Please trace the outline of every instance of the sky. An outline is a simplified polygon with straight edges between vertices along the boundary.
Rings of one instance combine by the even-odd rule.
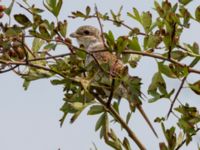
[[[105,145],[103,141],[99,139],[99,133],[94,131],[96,120],[97,122],[98,117],[86,115],[87,111],[83,112],[78,120],[72,125],[67,118],[62,128],[60,128],[59,120],[62,116],[62,114],[59,110],[63,103],[63,94],[61,86],[52,86],[49,79],[45,79],[32,82],[28,90],[25,92],[22,86],[23,82],[21,78],[11,72],[4,74],[0,74],[0,91],[1,95],[0,104],[0,117],[1,121],[0,126],[0,149],[5,150],[58,150],[59,148],[62,150],[89,150],[90,148],[94,149],[93,142],[99,150],[111,150],[111,148]],[[83,11],[87,5],[92,7],[96,4],[101,12],[107,12],[111,9],[117,11],[123,4],[123,16],[127,23],[132,26],[138,26],[138,24],[126,16],[126,12],[132,10],[132,7],[136,7],[140,12],[149,10],[153,12],[153,0],[117,0],[92,0],[65,0],[59,18],[61,20],[67,19],[68,23],[68,35],[81,25],[89,24],[90,25],[99,26],[97,20],[84,21],[80,19],[75,20],[68,18],[72,11],[80,10]],[[146,146],[148,150],[158,150],[158,143],[165,140],[163,136],[158,139],[156,139],[140,115],[136,113],[131,120],[130,126]],[[157,69],[155,61],[145,57],[139,64],[139,68],[132,71],[131,74],[142,76],[143,80],[143,88],[146,89],[151,81],[152,75]],[[150,118],[154,118],[157,116],[164,116],[166,115],[170,105],[169,101],[165,100],[161,100],[156,103],[150,104],[146,101],[144,103],[144,109]],[[181,40],[190,43],[195,41],[200,44],[200,39],[198,33],[200,33],[199,23],[193,22],[191,28],[184,33]],[[182,91],[180,98],[183,102],[187,102],[200,108],[200,104],[199,97],[185,88]],[[121,28],[114,27],[111,23],[104,23],[104,31],[112,30],[116,37],[117,36],[127,34],[128,30]],[[182,150],[197,149],[197,142],[200,142],[200,137],[199,135],[195,137],[193,142],[187,147],[182,148]],[[169,89],[173,87],[176,89],[180,85],[180,81],[169,80]],[[199,5],[199,0],[195,0],[187,7],[193,12],[197,5]],[[42,0],[31,0],[30,3],[42,8]],[[14,7],[13,13],[27,13],[16,5]],[[114,128],[120,136],[126,135],[127,134],[121,131],[119,126]],[[55,19],[50,13],[45,12],[43,17],[49,19]],[[196,75],[191,75],[188,80],[192,82],[200,77]],[[124,115],[127,107],[125,103],[122,103],[122,115]],[[172,115],[166,126],[170,128],[170,125],[175,119]],[[160,135],[162,135],[159,124],[154,124],[155,127]],[[2,3],[7,6],[12,0],[2,0]],[[132,141],[131,145],[133,149],[137,150],[137,147]],[[61,50],[57,50],[56,53],[61,53],[67,50],[65,49]],[[198,64],[195,69],[200,69],[200,65]],[[23,1],[17,0],[19,2]]]

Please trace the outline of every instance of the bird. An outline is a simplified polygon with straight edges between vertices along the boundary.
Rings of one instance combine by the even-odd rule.
[[[101,31],[97,28],[93,26],[89,25],[84,25],[82,26],[81,26],[74,32],[70,34],[71,39],[72,38],[75,38],[80,46],[82,47],[89,53],[99,50],[105,50],[106,48]],[[86,58],[86,65],[93,61],[95,58],[99,64],[106,63],[110,64],[109,65],[110,71],[113,76],[119,75],[125,72],[128,73],[127,70],[127,66],[125,66],[121,60],[114,54],[109,51],[100,51],[98,52],[93,53],[93,54],[94,57],[88,54]],[[135,103],[133,104],[139,111],[153,132],[156,137],[158,137],[157,133],[146,114],[141,105],[139,102],[135,101]],[[127,98],[125,99],[129,98],[127,95],[128,92],[123,85],[120,85],[117,91],[116,89],[113,97],[117,99],[118,98],[121,96]],[[108,90],[107,93],[109,93]]]

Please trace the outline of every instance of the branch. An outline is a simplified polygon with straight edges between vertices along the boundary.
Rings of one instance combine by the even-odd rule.
[[[13,70],[19,66],[20,65],[16,65],[12,67],[11,67],[8,69],[1,71],[3,70],[0,70],[0,74],[8,72]]]
[[[108,107],[107,107],[107,103],[102,99],[98,96],[99,95],[93,92],[91,92],[96,99],[103,105],[106,107],[111,115],[113,115],[113,116],[121,125],[126,131],[130,137],[137,145],[141,150],[146,150],[146,148],[145,147],[137,137],[136,135],[129,127],[126,123],[121,117],[115,110],[112,106]]]
[[[7,65],[16,65],[21,66],[19,65],[23,66],[27,66],[32,67],[39,69],[40,69],[54,73],[59,75],[64,78],[66,77],[62,74],[56,71],[51,69],[44,66],[42,66],[34,64],[29,63],[22,61],[8,61],[0,60],[0,63]]]
[[[25,7],[21,4],[18,2],[16,2],[20,7],[24,9],[28,12],[33,15],[34,13],[29,10],[29,9]]]
[[[103,30],[103,26],[100,19],[98,9],[96,5],[95,4],[95,9],[96,17],[98,21],[100,28],[101,32],[101,36],[104,46],[105,48],[106,46],[105,39],[103,34],[104,34]]]
[[[188,71],[189,73],[193,73],[200,74],[200,70],[198,70],[194,69],[189,66],[188,66],[185,64],[183,64],[171,58],[172,59],[169,59],[165,57],[164,57],[161,55],[150,53],[148,53],[144,51],[140,51],[128,50],[129,49],[125,50],[121,53],[124,54],[135,54],[143,56],[146,56],[162,60],[170,62],[174,64],[176,64],[182,67],[188,67]],[[102,49],[100,50],[98,50],[90,52],[91,53],[95,53],[108,51],[109,50]]]
[[[59,58],[67,56],[72,55],[71,53],[63,53],[65,54],[56,55],[47,57],[43,57],[39,58],[29,59],[30,62],[36,61],[45,60],[52,59]]]
[[[150,53],[145,52],[145,50],[141,51],[138,51],[126,49],[126,50],[123,51],[122,54],[135,54],[143,56],[146,56],[162,60],[170,62],[174,64],[176,64],[182,67],[188,67],[188,71],[189,73],[193,73],[200,74],[200,70],[193,69],[191,66],[187,66],[186,64],[183,64],[171,58],[170,59],[166,57],[163,57],[162,55]],[[85,50],[77,47],[69,43],[62,41],[60,42],[62,43],[68,47],[72,53],[73,55],[73,49],[75,49],[86,53],[87,54],[91,55],[98,64],[99,68],[100,66],[100,65],[93,55],[91,54],[95,53],[109,51],[106,49],[101,49],[89,52],[88,52]],[[40,38],[44,40],[46,39],[42,38]],[[56,42],[55,40],[51,40],[51,41],[55,41]],[[105,70],[104,71],[105,73]]]
[[[171,113],[176,100],[177,100],[178,97],[181,91],[181,89],[182,89],[187,77],[187,76],[183,78],[178,90],[172,102],[169,110],[167,116],[168,119],[170,114]]]

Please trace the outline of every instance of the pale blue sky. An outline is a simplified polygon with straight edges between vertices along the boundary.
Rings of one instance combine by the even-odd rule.
[[[94,132],[96,117],[92,116],[86,116],[86,110],[74,124],[69,124],[69,119],[66,120],[62,128],[60,128],[58,120],[61,118],[62,114],[59,109],[63,103],[62,98],[63,98],[62,87],[54,86],[51,85],[48,79],[41,80],[33,82],[27,92],[22,89],[23,80],[18,77],[13,73],[7,73],[5,74],[0,74],[0,87],[1,91],[0,110],[0,117],[1,121],[0,126],[0,150],[57,150],[59,147],[62,150],[89,150],[92,146],[93,141],[96,144],[99,150],[111,150],[99,138],[99,133]],[[153,0],[106,0],[65,0],[59,20],[67,19],[69,24],[68,33],[73,32],[78,27],[83,24],[90,24],[98,26],[97,20],[93,20],[85,22],[79,19],[75,20],[67,18],[71,11],[80,10],[84,10],[87,5],[93,7],[95,3],[96,3],[100,11],[105,12],[111,10],[109,9],[118,10],[122,4],[123,6],[123,12],[125,15],[127,11],[131,11],[133,7],[137,7],[139,11],[143,11],[152,10],[153,6]],[[158,143],[165,139],[161,136],[159,140],[155,138],[140,115],[136,114],[130,123],[131,128],[136,132],[138,136],[146,146],[148,150],[158,150]],[[132,74],[143,76],[143,88],[147,88],[151,80],[153,72],[157,69],[154,60],[146,58],[139,63],[139,69],[133,70]],[[144,108],[151,119],[161,115],[165,116],[168,110],[170,103],[164,99],[154,104],[148,104],[148,102],[144,102]],[[196,41],[200,44],[200,24],[193,23],[191,29],[186,31],[182,37],[182,40],[186,42],[191,42]],[[200,102],[198,97],[190,91],[184,88],[180,97],[180,100],[187,102],[200,108]],[[105,31],[112,30],[116,36],[126,34],[128,30],[114,27],[111,23],[105,23],[104,29]],[[182,149],[185,150],[197,149],[197,142],[200,142],[200,138],[198,135],[189,147]],[[195,7],[200,4],[199,0],[195,0],[189,7],[193,12]],[[178,87],[181,82],[170,80],[170,87]],[[42,0],[31,0],[30,3],[35,4],[40,7],[42,7]],[[126,21],[132,26],[139,25],[124,15]],[[14,13],[23,13],[25,11],[15,6]],[[195,75],[189,76],[189,81],[195,81],[199,76]],[[52,15],[45,12],[43,16],[49,19],[54,19]],[[162,135],[159,124],[154,124],[160,135]],[[115,130],[121,135],[127,135],[121,132],[119,126]],[[8,5],[12,0],[2,0],[4,4]],[[124,114],[123,110],[127,110],[127,106],[123,103],[122,110],[122,114]],[[131,147],[136,150],[138,149],[133,142]],[[168,125],[175,119],[172,116]],[[200,69],[200,65],[197,65],[196,69]],[[59,50],[57,53],[61,53]]]

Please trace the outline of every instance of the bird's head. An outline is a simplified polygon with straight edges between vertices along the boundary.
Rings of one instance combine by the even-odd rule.
[[[96,42],[101,42],[101,35],[100,31],[96,28],[92,26],[87,25],[79,27],[76,31],[70,34],[70,37],[75,38],[76,38],[79,44],[85,48],[87,48],[93,44],[98,43]]]

